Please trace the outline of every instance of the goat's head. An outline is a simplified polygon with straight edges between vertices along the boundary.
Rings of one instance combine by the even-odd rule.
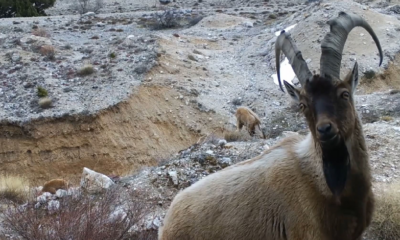
[[[322,149],[322,155],[324,172],[327,184],[334,195],[338,196],[344,188],[351,160],[346,147],[346,141],[352,136],[356,122],[356,112],[354,104],[354,94],[358,81],[358,65],[356,61],[353,68],[342,81],[340,78],[340,68],[343,48],[349,33],[355,26],[360,26],[366,29],[374,40],[378,48],[380,56],[380,66],[382,62],[382,50],[378,39],[374,32],[368,23],[357,15],[340,12],[338,17],[329,21],[330,31],[325,37],[321,44],[322,54],[320,60],[320,75],[313,75],[308,68],[307,64],[288,33],[282,31],[275,44],[276,56],[276,66],[279,84],[283,92],[280,76],[280,52],[282,50],[288,59],[302,87],[296,88],[284,80],[284,84],[290,96],[298,103],[306,118],[315,142]]]

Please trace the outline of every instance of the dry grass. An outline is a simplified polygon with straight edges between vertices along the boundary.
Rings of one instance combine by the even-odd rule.
[[[386,240],[391,240],[400,239],[400,182],[397,182],[390,185],[388,189],[376,192],[376,199],[374,216],[370,227],[369,228],[368,233],[369,237],[373,239]]]
[[[49,38],[50,36],[50,35],[45,29],[41,28],[37,28],[32,31],[32,35],[43,37]]]
[[[250,135],[245,131],[242,128],[242,131],[238,131],[234,130],[235,131],[230,130],[226,130],[224,133],[224,138],[227,142],[242,141],[247,141],[251,139]]]
[[[385,115],[386,116],[382,116],[381,118],[383,121],[387,121],[388,122],[393,120],[393,117]]]
[[[55,58],[55,48],[53,46],[49,45],[43,45],[40,49],[40,53],[41,55],[46,57],[51,60],[54,60]]]
[[[142,219],[144,215],[148,213],[148,204],[143,196],[143,192],[135,191],[116,187],[107,191],[104,194],[96,196],[83,194],[72,196],[67,196],[59,200],[59,209],[47,210],[46,205],[37,209],[33,207],[34,203],[30,203],[25,207],[16,206],[8,208],[4,213],[4,220],[3,225],[26,240],[49,240],[64,239],[85,240],[90,239],[113,240],[136,239],[156,239],[152,232],[130,233],[129,230]],[[123,208],[117,207],[123,204]]]
[[[389,66],[387,70],[381,74],[377,74],[374,76],[364,76],[360,81],[360,87],[364,93],[368,94],[379,91],[385,91],[391,89],[400,90],[400,57],[398,54],[393,61],[389,63]]]
[[[4,175],[0,176],[0,199],[5,200],[9,200],[16,203],[22,203],[26,201],[28,197],[28,194],[27,187],[29,187],[29,181],[26,179],[22,177],[13,175]]]
[[[93,74],[95,71],[93,65],[89,64],[86,64],[85,66],[81,68],[78,72],[78,75],[83,76],[85,76]]]

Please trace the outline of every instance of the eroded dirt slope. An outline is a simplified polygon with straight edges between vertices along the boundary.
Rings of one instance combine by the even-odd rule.
[[[22,174],[30,179],[41,181],[57,177],[65,177],[69,179],[78,179],[84,166],[106,174],[125,175],[142,166],[154,165],[167,156],[189,146],[198,140],[201,135],[211,131],[218,131],[218,127],[214,124],[206,124],[210,117],[208,113],[202,113],[186,104],[179,98],[180,94],[174,90],[164,87],[151,86],[147,87],[142,86],[128,100],[108,109],[103,110],[96,116],[86,116],[70,117],[62,119],[53,119],[37,120],[22,127],[10,125],[1,126],[0,151],[1,160],[0,172],[7,173]],[[212,118],[219,118],[214,113]]]

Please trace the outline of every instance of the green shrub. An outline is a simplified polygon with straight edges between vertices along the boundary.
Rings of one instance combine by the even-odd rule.
[[[109,57],[112,59],[116,58],[116,53],[113,52],[109,54]]]
[[[48,95],[48,94],[47,90],[42,87],[38,86],[37,89],[37,93],[38,97],[47,97]]]
[[[53,6],[56,0],[0,0],[0,18],[23,17],[45,16],[46,15],[44,10],[48,8]]]

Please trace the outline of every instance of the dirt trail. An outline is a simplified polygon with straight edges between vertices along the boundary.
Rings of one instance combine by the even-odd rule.
[[[37,120],[22,127],[16,126],[1,126],[0,147],[0,173],[21,174],[34,182],[40,182],[57,177],[65,177],[76,181],[80,176],[83,166],[107,174],[124,175],[143,166],[154,165],[167,156],[189,146],[199,139],[201,134],[214,130],[218,132],[218,128],[212,124],[205,124],[200,128],[192,117],[194,114],[199,121],[207,121],[209,114],[200,112],[192,107],[182,103],[177,92],[169,88],[157,86],[142,86],[126,101],[120,103],[114,107],[104,110],[94,117],[87,116],[71,117],[60,119]],[[218,118],[214,113],[213,115],[214,120]],[[181,106],[177,110],[176,106]]]

